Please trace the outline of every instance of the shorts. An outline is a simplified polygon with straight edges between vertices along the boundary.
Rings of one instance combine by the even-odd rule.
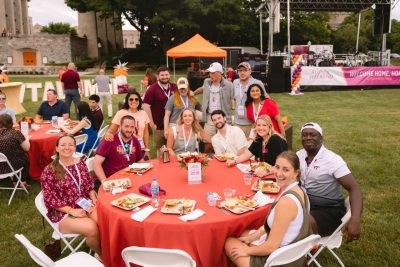
[[[310,215],[313,217],[317,224],[318,228],[318,234],[322,237],[331,235],[337,228],[341,224],[341,220],[343,216],[344,216],[346,212],[346,208],[344,206],[336,207],[331,207],[313,206],[310,211]]]
[[[207,120],[204,126],[204,131],[211,136],[211,137],[215,135],[217,131],[217,129],[211,119],[211,115],[208,114],[207,116]]]
[[[163,145],[166,145],[166,140],[164,136],[164,130],[162,130],[156,129],[158,130],[153,130],[153,143],[156,148],[156,150],[160,149]]]

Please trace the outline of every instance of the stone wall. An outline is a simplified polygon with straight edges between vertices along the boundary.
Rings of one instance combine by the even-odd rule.
[[[73,36],[71,36],[71,60],[74,62],[88,58],[88,49],[87,40],[88,39],[79,37]]]

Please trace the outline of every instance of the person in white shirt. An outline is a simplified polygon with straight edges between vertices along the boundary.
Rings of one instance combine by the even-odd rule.
[[[347,226],[347,237],[348,241],[359,240],[361,229],[360,221],[363,203],[361,190],[355,179],[344,160],[337,154],[329,150],[323,145],[322,129],[317,123],[309,122],[304,124],[301,130],[301,140],[304,148],[298,151],[297,154],[300,160],[301,176],[301,180],[302,186],[306,189],[310,202],[310,222],[313,232],[322,236],[329,236],[341,223],[341,219],[346,212],[342,190],[342,186],[348,191],[349,195],[351,210],[351,218]]]
[[[211,117],[212,121],[217,129],[217,133],[211,138],[213,148],[216,155],[224,153],[231,153],[237,155],[242,154],[245,150],[247,146],[247,142],[246,137],[243,132],[239,127],[227,124],[226,114],[221,110],[216,110],[211,113]]]

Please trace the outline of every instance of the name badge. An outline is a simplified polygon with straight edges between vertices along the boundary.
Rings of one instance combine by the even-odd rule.
[[[145,148],[145,146],[143,138],[138,137],[138,140],[140,144],[142,150],[143,149]]]
[[[85,198],[79,198],[76,202],[77,205],[87,212],[90,210],[93,205],[91,200],[89,200]]]
[[[245,107],[243,105],[239,105],[237,109],[239,119],[240,118],[245,118]]]

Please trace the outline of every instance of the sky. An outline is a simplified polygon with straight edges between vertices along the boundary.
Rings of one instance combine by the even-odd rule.
[[[68,7],[64,2],[64,0],[31,0],[29,3],[29,14],[33,20],[33,25],[37,24],[47,25],[51,22],[68,22],[72,26],[77,26],[77,12]],[[400,4],[397,4],[392,12],[392,18],[400,20]],[[134,29],[126,22],[122,29]]]

